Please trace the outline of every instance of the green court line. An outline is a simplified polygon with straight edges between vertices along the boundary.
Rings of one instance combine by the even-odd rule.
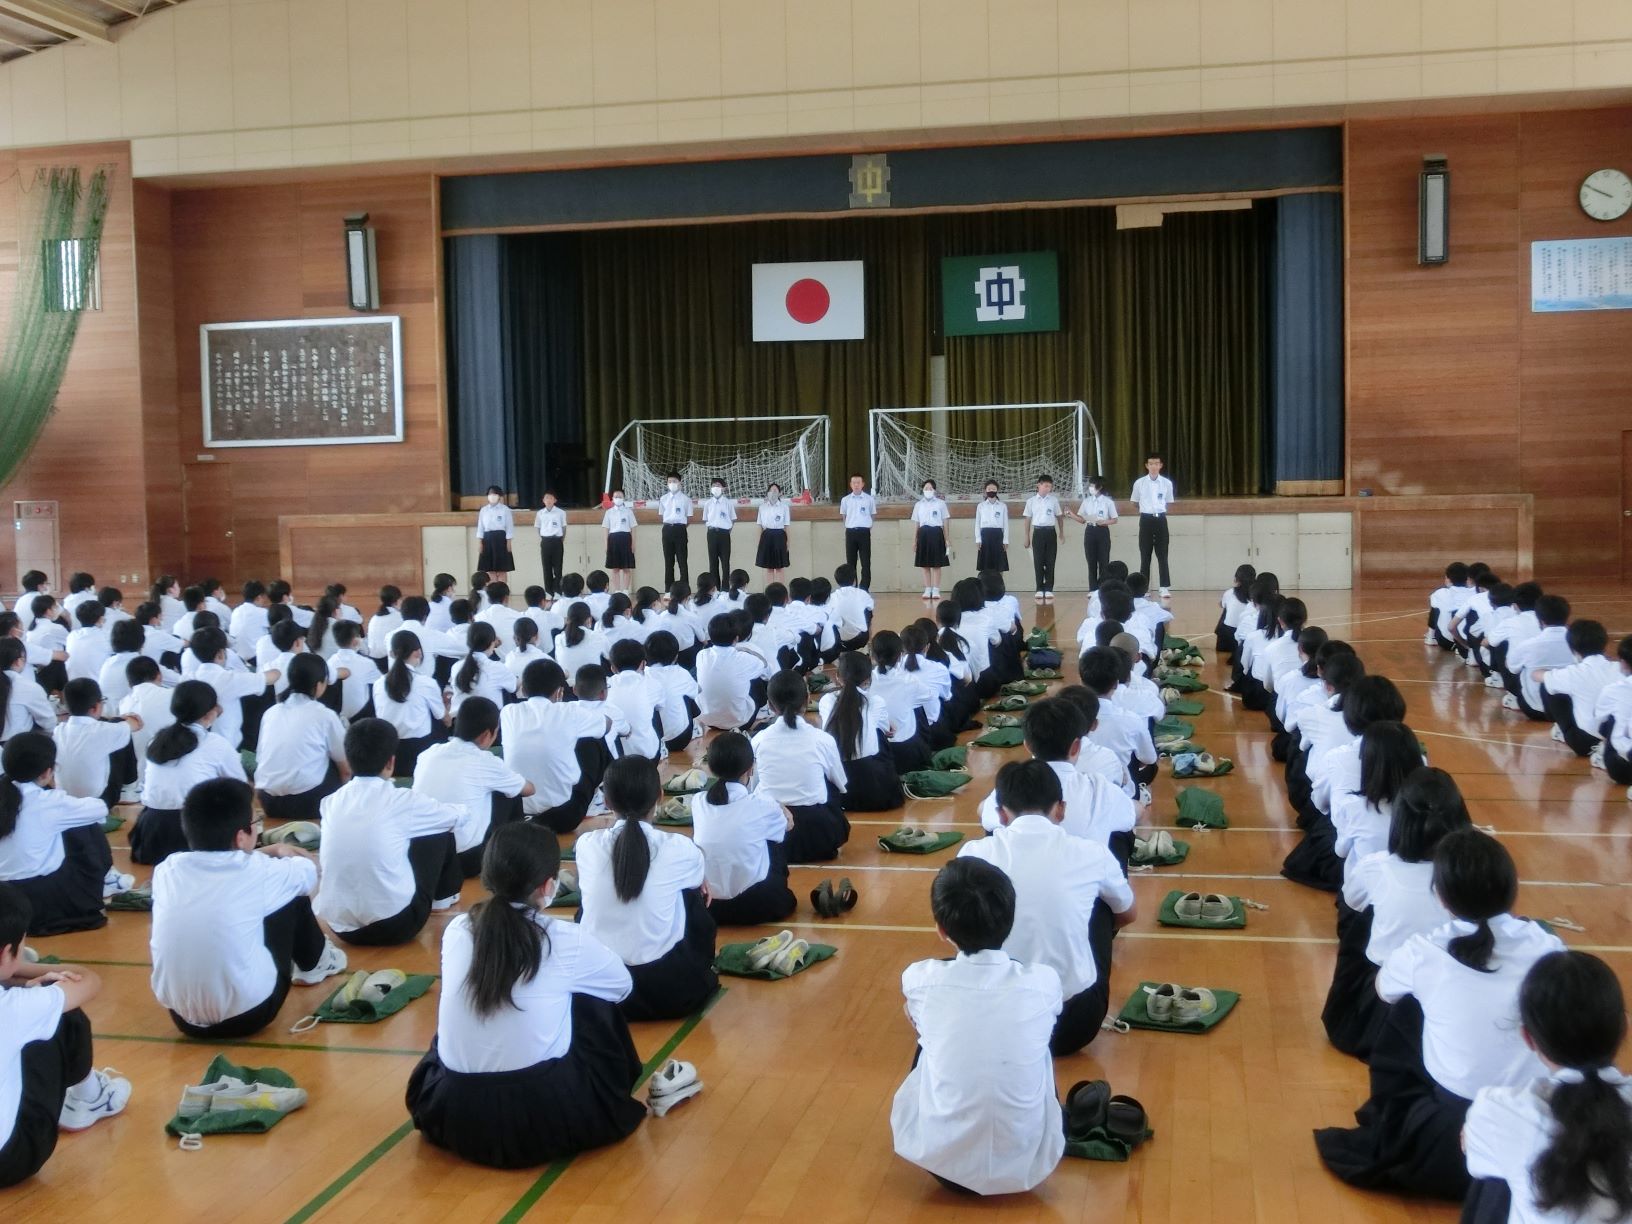
[[[367,1054],[420,1057],[426,1052],[422,1049],[409,1049],[345,1046],[335,1046],[248,1040],[201,1040],[180,1036],[108,1033],[93,1033],[93,1040],[122,1041],[193,1046],[201,1049],[209,1045],[276,1050],[290,1050],[311,1053],[363,1053]]]
[[[105,960],[74,957],[72,958],[62,958],[56,963],[108,967],[122,967],[148,969],[152,968],[152,963],[120,960]]]
[[[312,1217],[384,1156],[413,1131],[413,1123],[410,1119],[405,1121],[395,1130],[286,1220],[286,1224],[303,1224]]]
[[[636,1090],[643,1085],[667,1060],[727,992],[728,988],[721,986],[701,1010],[689,1017],[644,1065],[640,1076],[635,1085]],[[499,1218],[498,1224],[514,1224],[521,1220],[566,1171],[574,1159],[569,1156],[553,1162],[504,1215]]]

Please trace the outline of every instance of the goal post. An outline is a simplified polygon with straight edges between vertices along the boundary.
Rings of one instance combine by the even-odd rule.
[[[768,416],[632,419],[610,440],[604,471],[606,492],[620,486],[632,501],[657,501],[665,491],[667,472],[679,471],[684,488],[698,496],[713,478],[723,479],[734,498],[758,499],[773,481],[792,499],[808,493],[812,500],[829,500],[830,418],[824,415]],[[744,426],[764,426],[769,423],[782,427],[773,434],[748,442]],[[721,442],[705,440],[720,435],[732,440]]]
[[[1030,486],[1039,472],[1046,471],[1055,476],[1057,490],[1065,496],[1083,497],[1088,476],[1103,470],[1103,454],[1098,426],[1084,401],[874,409],[869,413],[869,460],[874,495],[883,500],[914,500],[923,480],[932,478],[943,496],[952,500],[978,498],[981,485],[994,478],[1011,495]],[[956,424],[961,415],[976,414],[1010,414],[1011,422],[999,420],[989,439],[960,435]],[[1018,431],[1024,418],[1030,429]]]

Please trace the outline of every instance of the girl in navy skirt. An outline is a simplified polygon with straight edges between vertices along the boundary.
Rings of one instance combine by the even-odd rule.
[[[612,491],[612,503],[602,516],[605,535],[605,568],[611,572],[614,590],[629,590],[631,574],[635,566],[633,535],[636,520],[634,509],[626,503],[624,490],[618,489]]]
[[[1009,518],[1006,504],[1002,501],[997,481],[989,480],[984,485],[983,498],[976,508],[974,520],[975,537],[977,545],[976,571],[1006,572],[1009,568],[1007,551]]]
[[[809,690],[803,677],[788,669],[773,674],[767,689],[768,702],[776,718],[752,738],[757,776],[756,790],[786,807],[795,822],[784,843],[790,864],[833,860],[849,836],[850,828],[842,807],[848,781],[833,737],[804,719]]]
[[[719,986],[713,967],[716,927],[704,896],[705,874],[703,853],[689,837],[656,829],[650,823],[662,793],[656,765],[643,757],[629,756],[611,762],[601,782],[606,802],[618,820],[611,828],[580,833],[574,848],[583,898],[581,920],[584,930],[616,953],[629,968],[633,989],[619,1006],[629,1020],[676,1019],[698,1011]]]
[[[934,481],[927,480],[923,483],[921,500],[914,505],[911,516],[916,528],[914,565],[922,570],[925,582],[924,599],[939,599],[941,569],[949,563],[945,530],[950,514],[948,505],[939,495]]]
[[[750,740],[738,732],[724,731],[712,739],[704,760],[715,781],[708,790],[691,798],[695,844],[702,850],[710,899],[709,914],[720,925],[750,925],[781,922],[796,910],[797,900],[788,886],[788,871],[784,841],[794,822],[776,801],[748,790],[755,762]]]
[[[647,1110],[631,1096],[642,1067],[618,1004],[630,994],[631,977],[618,957],[579,926],[547,917],[546,910],[556,891],[560,851],[555,835],[539,825],[523,822],[495,829],[484,857],[482,883],[492,896],[451,921],[443,938],[437,1036],[409,1079],[406,1102],[414,1124],[429,1142],[474,1163],[507,1169],[537,1166],[624,1139],[638,1127]]]
[[[1221,613],[1215,629],[1215,640],[1219,655],[1232,664],[1237,645],[1236,631],[1251,608],[1250,586],[1258,576],[1254,566],[1248,564],[1237,566],[1232,587],[1221,594],[1220,599]]]
[[[31,730],[12,737],[4,747],[0,780],[0,879],[17,887],[33,906],[32,934],[47,935],[104,927],[103,896],[131,884],[130,876],[110,879],[113,857],[102,828],[108,807],[97,797],[72,797],[53,786],[58,747],[50,737]]]
[[[476,532],[481,544],[478,563],[480,569],[489,573],[492,578],[502,581],[515,568],[511,551],[511,542],[514,532],[514,519],[510,508],[502,503],[503,491],[494,484],[487,489],[486,503],[479,512]]]
[[[889,713],[884,703],[869,691],[874,669],[867,656],[857,651],[848,651],[838,656],[836,689],[823,694],[818,705],[820,723],[837,745],[846,779],[843,807],[848,812],[889,811],[905,804],[905,794],[888,745]]]
[[[787,529],[791,520],[791,507],[781,499],[781,487],[773,482],[767,488],[765,498],[758,510],[757,521],[761,531],[756,557],[756,565],[765,570],[767,584],[783,580],[789,561],[787,538]]]
[[[129,834],[131,861],[145,865],[156,865],[171,854],[189,850],[179,817],[187,793],[197,784],[220,776],[248,782],[239,753],[223,737],[208,730],[221,714],[215,690],[206,681],[186,680],[172,692],[170,710],[176,722],[154,734],[148,748],[142,795],[143,808]]]

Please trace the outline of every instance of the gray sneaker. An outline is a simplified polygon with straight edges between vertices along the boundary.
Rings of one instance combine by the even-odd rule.
[[[1158,986],[1146,988],[1147,996],[1146,1004],[1148,1017],[1153,1021],[1159,1023],[1171,1023],[1174,1015],[1175,1004],[1180,988],[1171,983],[1165,983]]]

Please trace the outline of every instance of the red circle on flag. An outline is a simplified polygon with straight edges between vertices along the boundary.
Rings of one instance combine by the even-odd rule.
[[[818,322],[828,313],[831,303],[830,295],[825,285],[818,280],[806,277],[794,282],[786,293],[785,304],[788,314],[796,321],[803,324],[812,324]]]

